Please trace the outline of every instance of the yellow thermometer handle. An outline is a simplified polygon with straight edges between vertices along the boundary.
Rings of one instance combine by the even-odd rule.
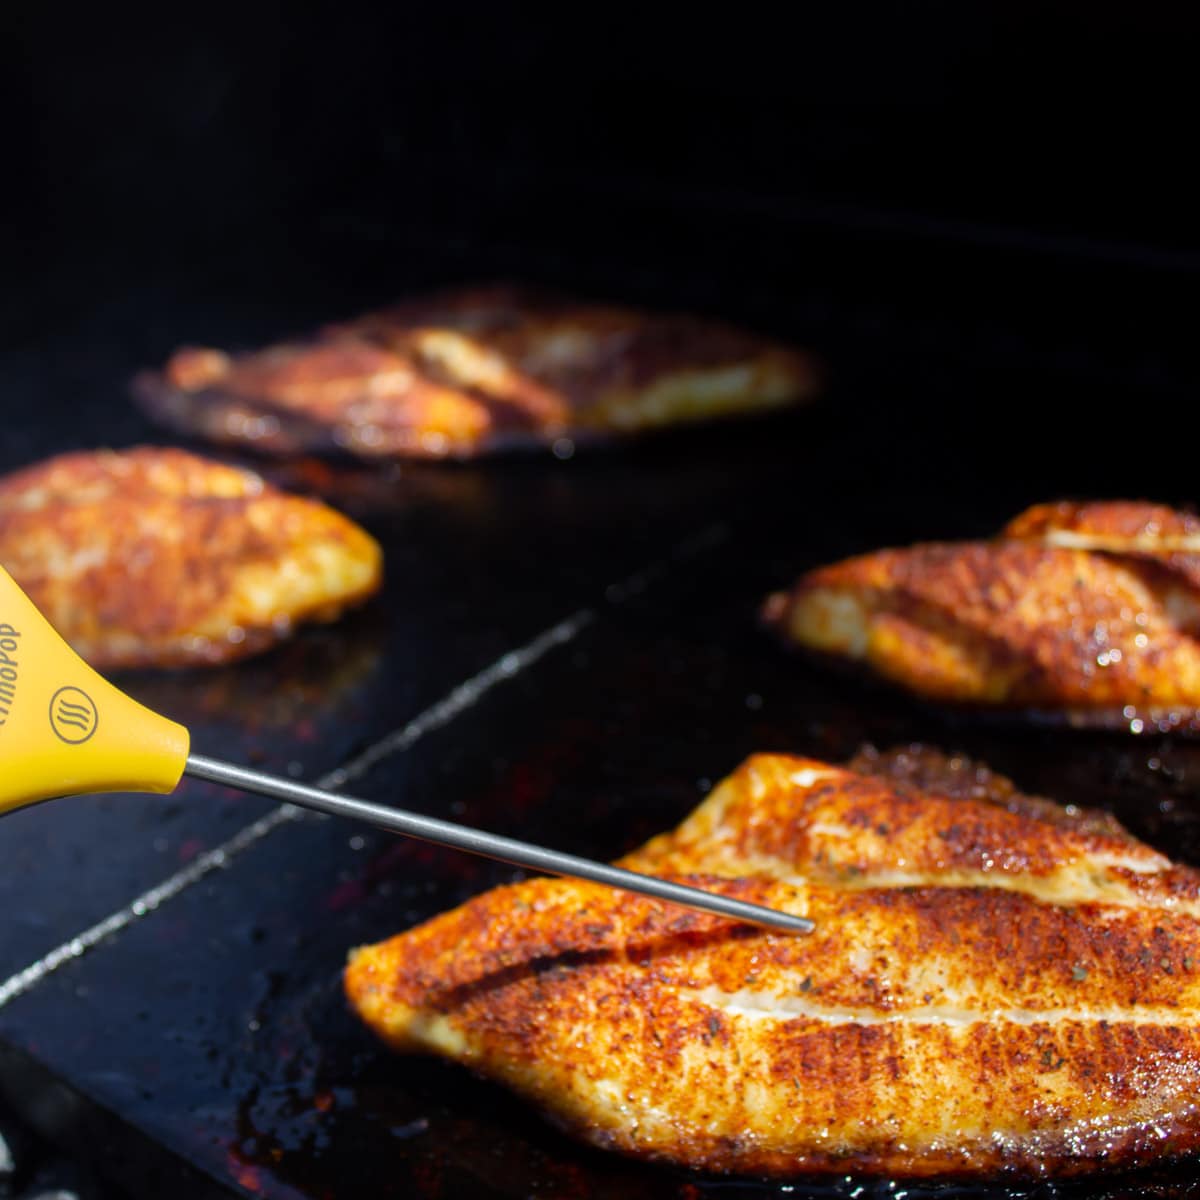
[[[142,706],[103,679],[67,645],[4,568],[0,566],[0,813],[58,796],[109,791],[170,792],[176,788],[187,763],[190,739],[187,729]]]
[[[100,677],[63,641],[7,572],[0,566],[0,814],[52,797],[103,791],[171,792],[185,773],[335,815],[365,821],[389,831],[550,873],[587,879],[703,911],[793,933],[811,932],[813,924],[809,919],[526,843],[383,805],[325,791],[216,760],[190,756],[188,730],[138,704]]]

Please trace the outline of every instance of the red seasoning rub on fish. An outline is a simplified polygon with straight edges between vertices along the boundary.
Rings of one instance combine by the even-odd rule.
[[[258,652],[285,637],[302,621],[331,619],[374,593],[381,583],[381,552],[375,541],[354,523],[323,504],[280,492],[253,473],[173,449],[144,447],[121,452],[101,451],[66,454],[0,479],[0,561],[77,651],[96,667],[163,666],[224,662]]]
[[[538,879],[495,889],[396,938],[353,953],[344,981],[351,1002],[366,1023],[394,1048],[450,1057],[515,1089],[577,1135],[599,1146],[696,1169],[772,1175],[874,1173],[908,1176],[1070,1175],[1147,1163],[1200,1145],[1200,875],[1139,843],[1109,817],[1022,795],[1010,782],[964,761],[913,748],[900,754],[862,756],[847,768],[778,754],[753,756],[678,827],[622,860],[629,867],[811,917],[817,929],[810,937],[768,933],[582,882]]]
[[[810,398],[815,388],[815,370],[808,356],[712,320],[600,305],[509,286],[443,292],[327,328],[314,337],[239,355],[212,349],[182,349],[173,356],[163,372],[141,375],[134,388],[150,412],[173,427],[221,442],[250,444],[273,453],[338,449],[368,458],[403,456],[465,458],[520,446],[555,445],[558,453],[569,453],[574,443],[793,404]]]
[[[765,615],[784,637],[804,647],[861,663],[919,696],[939,702],[1058,715],[1075,724],[1117,726],[1134,732],[1200,728],[1200,527],[1197,517],[1159,505],[1119,501],[1039,505],[1016,517],[994,541],[925,544],[867,554],[809,572],[790,591],[770,598]]]

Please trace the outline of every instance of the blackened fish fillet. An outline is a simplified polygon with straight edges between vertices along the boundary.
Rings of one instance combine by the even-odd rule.
[[[629,1154],[707,1170],[785,1175],[863,1171],[915,1176],[1067,1175],[1146,1162],[1200,1146],[1200,873],[1172,862],[1130,837],[1112,818],[1021,795],[1002,777],[914,751],[838,767],[808,759],[763,754],[750,759],[677,828],[624,859],[625,865],[814,918],[817,932],[806,937],[771,934],[581,882],[540,879],[498,888],[405,934],[353,954],[346,976],[347,995],[363,1019],[393,1047],[456,1059],[516,1089],[581,1138]]]
[[[812,397],[816,371],[809,356],[711,320],[600,305],[525,289],[498,286],[437,293],[322,330],[316,336],[238,355],[203,347],[178,350],[161,373],[144,373],[134,389],[152,414],[177,429],[278,454],[335,449],[372,459],[384,457],[467,458],[510,448],[591,441],[670,425],[786,406]]]
[[[789,591],[769,598],[766,619],[787,639],[809,649],[864,664],[888,680],[926,699],[950,704],[1057,714],[1076,724],[1114,726],[1136,732],[1200,727],[1200,523],[1195,516],[1158,505],[1120,501],[1040,505],[1015,518],[996,539],[982,542],[934,543],[874,552],[810,571]]]
[[[106,450],[65,454],[0,479],[0,561],[75,649],[96,667],[163,666],[224,662],[258,652],[287,636],[300,621],[330,619],[379,590],[383,557],[377,543],[354,522],[320,503],[281,492],[253,473],[170,448],[142,447],[120,452]]]

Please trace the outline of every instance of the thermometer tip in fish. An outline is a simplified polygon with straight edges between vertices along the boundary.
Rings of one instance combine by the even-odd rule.
[[[806,918],[440,820],[341,795],[191,753],[188,729],[134,701],[92,669],[67,645],[4,568],[0,566],[0,814],[53,798],[100,792],[173,792],[185,773],[322,812],[367,822],[389,831],[552,874],[581,878],[654,897],[682,906],[792,933],[811,933],[814,924]]]

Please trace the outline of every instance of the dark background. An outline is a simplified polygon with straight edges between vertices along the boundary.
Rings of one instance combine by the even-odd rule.
[[[5,40],[5,343],[50,348],[106,307],[102,335],[151,356],[219,329],[232,311],[247,342],[430,282],[501,274],[545,278],[599,292],[721,310],[856,353],[946,353],[976,360],[1026,361],[1151,387],[1190,382],[1191,303],[1200,255],[1194,212],[1196,18],[1184,6],[881,4],[725,8],[712,11],[560,7],[550,12],[499,5],[345,5],[134,8],[29,6],[10,12]],[[1073,410],[1073,389],[1063,387],[1058,407]]]
[[[269,219],[300,225],[333,211],[395,222],[436,214],[481,234],[515,219],[519,190],[562,243],[591,236],[566,201],[590,188],[664,204],[776,202],[797,217],[844,205],[912,220],[980,223],[1067,239],[1130,242],[1172,250],[1196,249],[1190,196],[1183,188],[1193,147],[1195,18],[1186,12],[1098,5],[795,5],[787,20],[751,5],[711,16],[604,10],[518,14],[504,5],[347,5],[206,7],[183,13],[32,6],[14,17],[7,78],[11,87],[8,196],[32,238],[108,249],[139,264],[172,261],[189,245],[217,248]]]

